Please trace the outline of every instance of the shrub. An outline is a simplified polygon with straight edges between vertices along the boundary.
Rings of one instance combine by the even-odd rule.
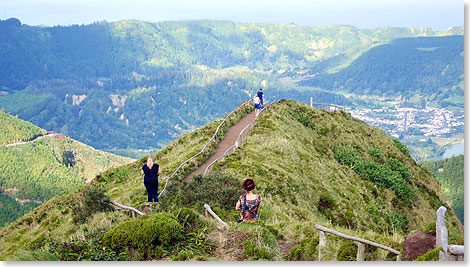
[[[317,260],[318,255],[317,246],[318,248],[319,238],[317,237],[313,237],[309,236],[302,239],[299,244],[291,249],[288,255],[288,260],[305,261],[312,261]]]
[[[310,117],[306,112],[300,111],[300,112],[298,111],[293,114],[294,119],[298,120],[297,121],[305,126],[313,129],[314,127],[314,125],[311,118]]]
[[[436,234],[436,222],[434,221],[430,223],[425,227],[423,232],[427,234],[437,235]]]
[[[410,156],[410,152],[407,146],[401,143],[398,139],[394,138],[393,137],[393,141],[398,149],[406,156]]]
[[[173,212],[173,213],[180,224],[183,228],[188,229],[195,229],[201,227],[205,223],[200,219],[199,214],[197,214],[193,209],[182,207],[184,208],[180,208]]]
[[[405,217],[404,218],[402,214],[392,214],[390,217],[392,224],[393,228],[397,231],[406,231],[407,229],[407,223],[408,223]]]
[[[373,159],[376,162],[382,164],[385,162],[385,156],[383,152],[379,149],[371,149],[370,151],[369,149],[369,154]]]
[[[345,240],[347,241],[344,241],[339,250],[337,256],[337,260],[340,261],[356,261],[357,257],[357,246],[355,242],[349,240]]]
[[[265,259],[270,260],[280,254],[279,245],[275,236],[264,223],[263,221],[259,220],[255,222],[244,222],[237,226],[238,229],[246,234],[246,238],[243,243],[244,253],[245,259],[250,260],[254,260]]]
[[[398,172],[405,181],[411,181],[411,175],[410,171],[403,162],[400,161],[394,158],[390,158],[387,160],[387,164],[392,171],[394,171]]]
[[[189,181],[185,181],[182,187],[180,188],[178,193],[181,193],[181,201],[184,206],[194,206],[202,210],[203,205],[207,203],[212,207],[217,206],[225,210],[232,210],[238,197],[244,193],[238,178],[232,176],[224,173],[214,171],[205,176],[201,175],[196,175]]]
[[[170,260],[175,261],[187,261],[194,257],[194,254],[192,250],[187,251],[183,250]]]
[[[440,248],[437,248],[430,250],[423,255],[417,257],[414,261],[439,261],[439,254]]]
[[[99,212],[112,211],[113,207],[111,206],[109,197],[105,194],[105,190],[101,188],[87,184],[80,188],[76,194],[74,200],[72,204],[72,212],[73,218],[75,222],[82,223],[86,222],[88,218],[94,214]]]
[[[144,216],[133,220],[130,219],[114,227],[103,236],[103,244],[118,251],[124,251],[128,249],[136,249],[143,259],[146,259],[151,257],[155,250],[157,251],[161,250],[161,247],[169,247],[173,242],[182,238],[182,227],[172,215],[165,213],[158,213],[148,217]]]
[[[333,198],[325,192],[321,192],[320,195],[317,205],[317,207],[318,211],[324,215],[330,220],[334,220],[333,211],[336,207],[336,204]]]

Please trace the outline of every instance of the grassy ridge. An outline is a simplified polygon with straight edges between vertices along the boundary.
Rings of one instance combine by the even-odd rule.
[[[73,236],[82,236],[96,229],[109,227],[125,220],[130,215],[125,212],[98,213],[82,224],[73,223],[72,211],[74,200],[80,198],[80,193],[73,193],[55,197],[6,227],[0,230],[0,259],[15,259],[23,250],[27,251],[42,247],[46,244],[45,236],[49,236],[51,240],[66,240]],[[140,171],[142,166],[146,161],[146,157],[140,160],[130,164],[116,168],[111,168],[97,176],[92,183],[106,189],[107,194],[112,200],[141,209],[146,200],[145,189]],[[185,134],[154,155],[155,160],[161,167],[163,173],[160,179],[160,191],[164,184],[164,178],[170,176],[180,164],[200,151],[205,143],[212,137],[221,120],[217,120],[204,126],[197,130]],[[189,165],[178,175],[171,180],[170,186],[177,184],[187,176],[191,171],[195,169],[211,156],[217,144],[212,142],[207,153],[197,159],[195,164]],[[245,105],[228,120],[226,126],[222,127],[223,132],[247,114],[253,110],[252,105]],[[223,139],[223,133],[218,137]]]
[[[0,259],[15,259],[22,250],[50,253],[62,258],[76,250],[78,242],[86,243],[84,252],[97,245],[101,252],[110,248],[113,260],[124,255],[127,259],[163,259],[186,260],[192,259],[259,260],[273,260],[292,259],[315,260],[318,254],[316,247],[318,235],[312,228],[315,223],[330,227],[345,233],[369,239],[398,249],[406,234],[414,230],[422,230],[429,223],[435,221],[435,208],[444,203],[438,182],[407,155],[406,148],[386,136],[384,132],[356,120],[346,113],[330,113],[308,107],[293,101],[282,101],[259,117],[249,134],[245,144],[214,168],[226,172],[221,176],[215,172],[209,177],[195,177],[189,182],[183,178],[207,159],[216,147],[214,142],[208,153],[173,178],[161,200],[160,213],[133,221],[127,211],[91,213],[83,224],[74,223],[75,199],[81,200],[87,191],[54,198],[0,231]],[[147,158],[143,158],[135,163],[108,170],[95,178],[93,185],[104,190],[111,199],[127,205],[142,208],[146,198],[140,170]],[[168,176],[184,161],[198,152],[212,135],[220,121],[215,121],[195,131],[187,133],[154,155],[163,172],[163,178]],[[335,158],[341,148],[346,148],[358,155],[365,163],[389,168],[391,175],[405,173],[398,162],[386,163],[393,159],[405,165],[410,175],[398,181],[408,184],[415,193],[408,205],[401,205],[400,194],[369,179],[374,173],[356,171]],[[255,192],[261,194],[263,201],[260,211],[261,222],[236,227],[237,212],[232,209],[229,200],[209,195],[204,192],[218,192],[232,195],[234,205],[239,189],[238,183],[249,177],[254,178],[258,186]],[[216,202],[211,204],[219,215],[231,225],[231,229],[223,234],[216,230],[216,224],[210,218],[194,224],[182,218],[202,218],[202,207],[194,196],[200,196]],[[324,259],[335,260],[350,252],[342,240],[330,237]],[[462,243],[463,228],[450,208],[447,217],[451,242]],[[171,245],[160,240],[167,236],[153,229],[147,224],[157,218],[166,218],[161,223],[181,234],[166,238],[172,239]],[[371,251],[369,259],[384,260],[389,256],[382,251]],[[250,105],[236,114],[229,123],[234,123],[253,109]],[[146,235],[136,234],[123,225],[128,225],[132,229],[144,229],[155,241],[148,240]],[[298,244],[291,252],[283,255],[281,251],[284,243]],[[69,242],[58,248],[45,239]],[[125,240],[125,246],[116,240]],[[165,179],[160,179],[161,187]],[[184,212],[180,208],[189,209]]]
[[[0,125],[3,125],[0,129],[0,145],[10,144],[21,141],[26,141],[31,139],[36,136],[41,135],[46,133],[46,131],[36,126],[29,122],[21,120],[11,115],[7,114],[2,110],[0,113]]]
[[[413,230],[421,229],[435,220],[435,210],[441,205],[446,205],[440,191],[439,183],[406,154],[406,150],[397,144],[382,131],[355,120],[350,115],[343,113],[330,113],[317,109],[312,109],[292,101],[278,104],[258,119],[245,145],[217,165],[228,173],[241,179],[252,178],[258,183],[257,192],[263,196],[264,202],[260,212],[263,219],[291,239],[298,240],[299,236],[312,231],[313,224],[317,223],[352,233],[361,235],[387,243],[386,236],[396,241],[403,241],[404,235]],[[393,159],[405,165],[411,176],[408,184],[415,195],[410,205],[403,205],[397,193],[367,180],[364,174],[358,174],[355,170],[356,166],[343,165],[335,159],[340,149],[345,147],[355,151],[370,162],[374,162],[373,151],[379,151],[384,160]],[[447,221],[451,227],[451,236],[455,237],[463,234],[463,228],[455,216],[454,211],[450,211]]]

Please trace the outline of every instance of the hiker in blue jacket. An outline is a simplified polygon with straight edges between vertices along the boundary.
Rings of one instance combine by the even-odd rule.
[[[257,93],[258,96],[260,100],[260,109],[264,108],[263,107],[263,89],[260,88],[258,92]]]

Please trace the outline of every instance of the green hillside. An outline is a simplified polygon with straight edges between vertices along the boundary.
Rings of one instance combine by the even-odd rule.
[[[333,74],[325,74],[302,82],[303,85],[307,85],[350,92],[357,94],[368,94],[382,96],[403,96],[409,99],[416,95],[423,97],[426,102],[445,107],[452,105],[463,108],[463,99],[464,91],[463,82],[464,76],[463,35],[457,36],[407,38],[397,39],[387,44],[376,46],[363,54],[349,66]]]
[[[399,249],[405,235],[415,230],[422,230],[435,220],[435,210],[441,205],[446,205],[438,182],[409,156],[409,151],[402,144],[387,137],[384,132],[354,119],[344,112],[332,113],[310,108],[293,101],[281,101],[259,117],[247,137],[245,144],[215,167],[222,172],[213,172],[206,177],[196,176],[188,182],[185,177],[203,163],[214,151],[215,143],[211,143],[210,149],[202,157],[198,157],[171,180],[160,201],[159,212],[133,220],[127,211],[113,211],[107,202],[109,198],[123,204],[142,209],[147,199],[139,170],[146,158],[128,165],[111,169],[98,175],[91,185],[84,186],[78,192],[54,198],[0,231],[0,259],[118,260],[317,260],[318,233],[312,227],[316,223],[350,234],[378,242]],[[185,134],[154,155],[163,172],[160,182],[160,191],[166,179],[184,161],[197,153],[213,134],[220,119],[199,129]],[[236,225],[237,213],[233,208],[240,193],[240,183],[247,177],[253,178],[258,186],[256,190],[262,197],[259,223]],[[339,254],[355,254],[341,239],[331,238],[323,260],[338,260]],[[449,226],[450,243],[463,243],[463,228],[450,207],[446,219]],[[227,231],[221,232],[212,218],[203,216],[202,203],[207,203],[232,227]],[[368,260],[384,260],[394,258],[381,251],[371,249]],[[252,106],[240,110],[229,121],[229,126],[251,111]]]
[[[51,134],[45,135],[47,131],[0,111],[0,121],[3,127],[0,133],[0,139],[5,141],[0,146],[0,176],[2,212],[0,216],[0,226],[12,221],[29,211],[39,203],[66,192],[71,192],[84,183],[91,180],[96,174],[109,168],[131,162],[130,159],[100,151],[59,134]],[[26,202],[24,205],[17,202]]]
[[[434,175],[439,182],[441,183],[442,193],[448,201],[462,224],[464,224],[464,155],[461,155],[441,160],[421,162],[420,165]]]
[[[141,150],[157,151],[188,130],[193,130],[227,113],[263,86],[267,99],[285,98],[308,102],[311,96],[317,101],[352,106],[352,102],[326,85],[321,88],[299,87],[296,82],[318,74],[335,73],[360,63],[364,53],[396,39],[423,36],[443,36],[463,34],[463,26],[444,31],[421,28],[398,28],[360,29],[350,26],[304,27],[293,25],[241,23],[207,20],[151,23],[140,21],[97,22],[87,25],[36,27],[25,25],[16,19],[0,20],[0,107],[44,129],[58,132],[102,150],[139,158],[149,152]],[[450,94],[450,98],[438,96],[437,100],[460,101],[459,94],[453,98],[455,89],[458,93],[460,77],[449,76],[448,82],[457,88],[438,87],[437,95]],[[449,71],[453,73],[454,64],[449,61]],[[416,69],[421,69],[421,65],[412,65]],[[428,85],[424,80],[419,86]],[[442,49],[428,53],[440,53]],[[400,78],[392,75],[391,80]],[[440,68],[440,64],[431,67]]]
[[[46,131],[34,125],[29,122],[18,119],[18,117],[9,116],[4,113],[4,111],[0,111],[0,125],[2,125],[0,132],[0,145],[5,145],[14,143],[24,141],[30,140],[36,137],[46,134]]]

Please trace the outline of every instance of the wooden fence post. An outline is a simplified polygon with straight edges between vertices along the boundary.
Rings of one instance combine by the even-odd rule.
[[[319,250],[318,248],[319,253],[318,257],[318,261],[321,261],[322,256],[321,252],[322,248],[326,246],[327,244],[327,235],[324,231],[320,231],[319,234]]]
[[[365,244],[361,243],[362,242],[357,242],[358,247],[357,256],[357,261],[364,261]]]
[[[445,214],[447,210],[445,207],[441,206],[436,212],[436,248],[441,248],[441,249],[439,253],[439,261],[449,261],[449,257],[447,252],[448,246],[448,233],[447,229],[445,225]]]

